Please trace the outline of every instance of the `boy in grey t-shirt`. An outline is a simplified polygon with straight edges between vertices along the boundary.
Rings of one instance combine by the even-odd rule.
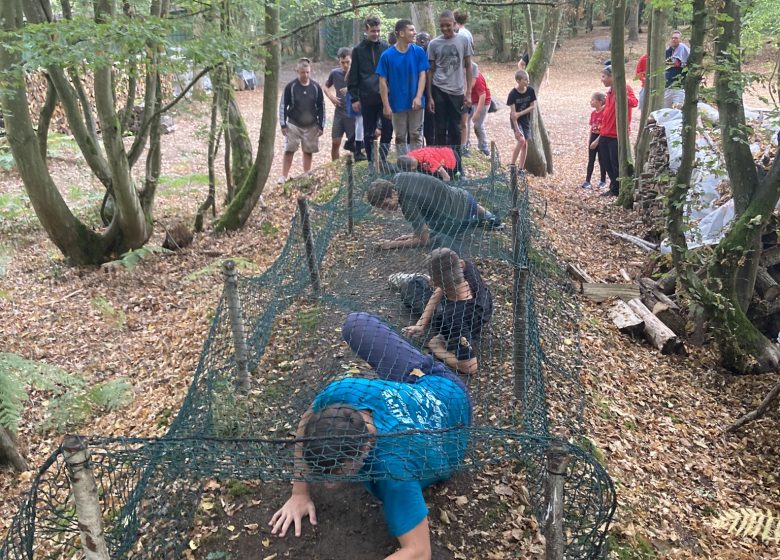
[[[428,79],[428,99],[435,116],[436,145],[448,145],[460,151],[461,137],[461,116],[470,106],[472,78],[471,59],[473,48],[471,42],[463,35],[455,33],[455,23],[453,11],[445,10],[441,15],[439,21],[442,34],[430,42],[427,53],[430,63]]]

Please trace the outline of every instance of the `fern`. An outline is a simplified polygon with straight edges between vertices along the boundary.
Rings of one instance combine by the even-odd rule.
[[[13,433],[16,432],[23,408],[22,403],[26,400],[27,396],[24,384],[12,375],[0,365],[0,426]]]
[[[83,387],[84,383],[80,378],[72,376],[59,368],[40,362],[31,361],[12,353],[0,352],[0,425],[15,434],[23,411],[23,404],[28,398],[27,387],[60,392],[66,388],[76,388]]]
[[[736,536],[759,538],[764,542],[773,541],[780,544],[780,519],[768,509],[764,512],[753,508],[740,508],[724,511],[713,523],[714,528],[723,530]]]
[[[106,263],[106,266],[111,267],[116,267],[121,266],[131,271],[139,262],[151,255],[156,254],[168,254],[173,252],[160,246],[145,246],[134,250],[132,249],[121,255],[119,259]]]
[[[77,428],[87,422],[95,412],[115,410],[132,402],[133,398],[133,386],[125,379],[120,378],[97,384],[84,391],[67,393],[52,400],[49,405],[47,419],[41,424],[41,429],[48,429],[52,428],[61,433]]]

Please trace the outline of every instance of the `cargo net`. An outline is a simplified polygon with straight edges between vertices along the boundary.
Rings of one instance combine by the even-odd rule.
[[[544,217],[544,202],[530,191],[523,175],[501,170],[495,149],[489,158],[479,154],[466,159],[460,181],[445,184],[421,173],[401,172],[393,163],[374,171],[364,164],[348,165],[335,195],[321,206],[301,199],[286,243],[276,262],[259,277],[244,277],[227,263],[224,290],[188,394],[167,435],[160,439],[87,437],[108,547],[111,557],[178,558],[186,545],[205,480],[329,481],[442,480],[458,471],[500,464],[524,473],[534,512],[541,525],[563,536],[566,558],[591,558],[602,554],[606,532],[615,507],[614,488],[602,465],[580,446],[583,404],[576,297],[560,263],[533,221]],[[81,539],[67,473],[84,465],[68,466],[61,446],[41,468],[0,550],[0,558],[70,557]],[[550,510],[560,506],[560,527],[550,527]],[[563,497],[557,507],[552,502],[552,493]]]

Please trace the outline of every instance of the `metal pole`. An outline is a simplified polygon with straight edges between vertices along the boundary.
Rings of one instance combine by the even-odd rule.
[[[518,174],[516,165],[510,163],[510,183],[512,194],[512,204],[513,208],[517,208],[518,196]]]
[[[250,386],[248,367],[248,351],[240,300],[238,293],[238,276],[234,260],[226,260],[223,264],[224,286],[226,297],[229,319],[234,345],[234,355],[236,363],[236,384],[238,388],[245,391],[249,390]]]
[[[348,233],[352,236],[354,227],[354,219],[353,215],[354,211],[354,180],[353,157],[349,155],[346,162],[347,182],[347,193]]]
[[[542,522],[542,531],[545,536],[546,559],[551,560],[563,560],[566,543],[566,539],[563,526],[563,515],[564,503],[563,496],[566,471],[570,458],[566,450],[561,444],[556,442],[550,446],[547,457],[547,476],[545,490],[545,513]]]
[[[315,295],[319,295],[320,291],[320,278],[315,256],[314,251],[314,244],[310,224],[310,218],[307,200],[302,195],[297,200],[301,217],[301,224],[305,247],[307,262],[309,268],[312,287]]]
[[[76,512],[76,519],[80,533],[82,549],[87,560],[109,560],[109,554],[105,540],[101,508],[99,501],[97,485],[91,467],[89,450],[84,440],[78,436],[66,436],[63,442],[62,447],[67,470],[67,474],[72,490]]]

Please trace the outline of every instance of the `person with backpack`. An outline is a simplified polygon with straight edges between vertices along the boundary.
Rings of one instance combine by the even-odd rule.
[[[279,109],[279,120],[282,133],[285,137],[285,149],[283,159],[282,174],[277,183],[282,184],[287,181],[293,160],[294,154],[300,146],[303,153],[303,169],[305,173],[311,170],[313,154],[319,151],[319,137],[323,134],[325,118],[324,97],[322,89],[316,81],[310,79],[311,64],[308,58],[300,58],[296,66],[298,78],[288,83],[284,90]]]

